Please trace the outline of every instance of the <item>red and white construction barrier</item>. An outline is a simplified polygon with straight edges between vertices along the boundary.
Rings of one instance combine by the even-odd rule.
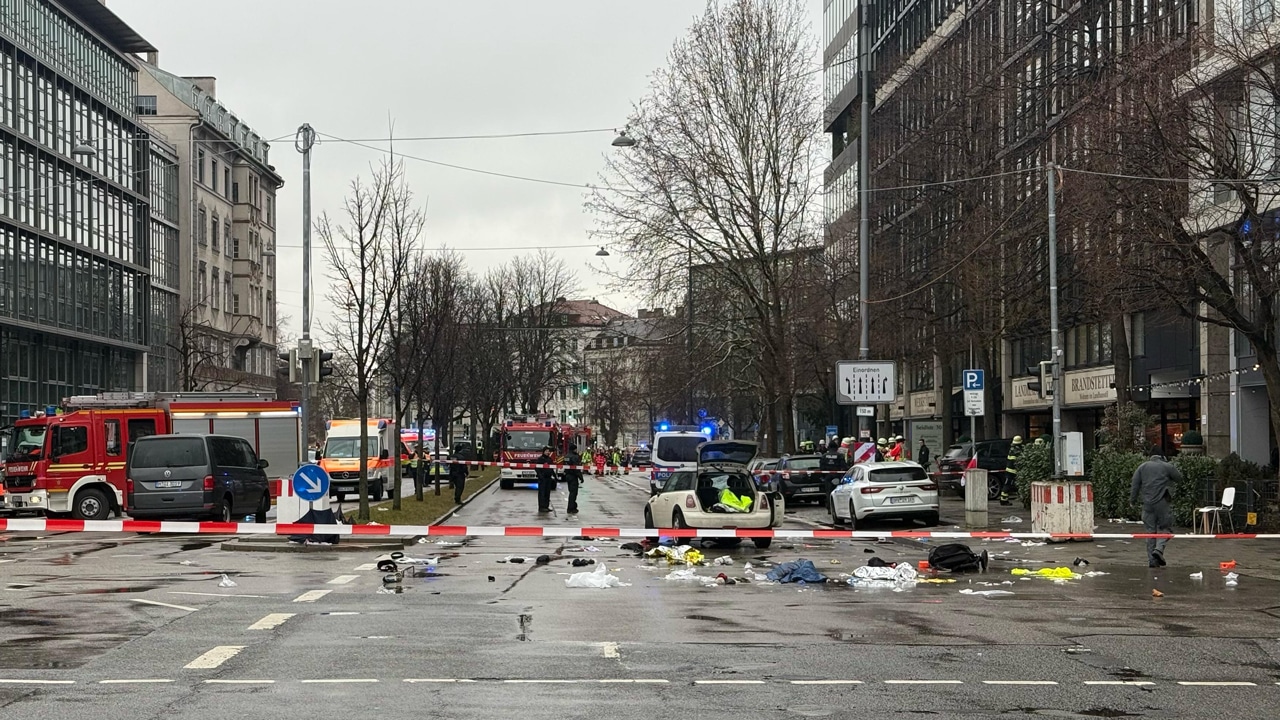
[[[608,465],[600,466],[590,463],[583,465],[571,465],[564,463],[542,463],[498,461],[463,461],[441,460],[436,462],[442,465],[453,463],[464,464],[471,466],[485,466],[512,469],[553,469],[562,471],[571,468],[587,471],[603,470],[615,474],[619,472],[647,474],[655,472],[655,467],[623,466]],[[843,475],[846,470],[804,470],[788,471],[767,470],[754,472],[758,476],[775,474],[788,477],[792,474],[826,474]],[[860,462],[870,458],[863,458]]]
[[[1070,540],[1173,538],[1180,539],[1257,539],[1280,540],[1280,533],[1189,534],[1119,533],[1052,533],[985,531],[858,531],[831,529],[656,529],[611,527],[557,526],[374,525],[237,523],[127,520],[103,521],[10,518],[0,520],[0,531],[17,532],[79,532],[244,535],[322,535],[415,537],[419,536],[580,537],[642,538],[658,535],[669,537],[814,539],[879,539],[884,538]]]

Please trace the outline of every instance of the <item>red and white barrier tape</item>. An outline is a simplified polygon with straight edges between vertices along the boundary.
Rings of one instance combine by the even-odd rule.
[[[828,529],[652,529],[640,528],[565,526],[361,525],[279,524],[124,520],[104,521],[11,518],[0,520],[0,531],[17,532],[73,532],[250,535],[319,535],[415,537],[419,536],[594,537],[639,538],[660,535],[668,537],[814,539],[880,539],[884,538],[1066,540],[1174,538],[1179,539],[1257,539],[1280,540],[1280,533],[1189,534],[1119,533],[1055,533],[980,531],[859,531]]]
[[[550,469],[563,470],[571,468],[590,471],[603,469],[612,472],[635,472],[643,474],[659,471],[670,471],[672,468],[656,468],[652,466],[635,466],[599,465],[588,463],[584,465],[570,465],[566,463],[557,463],[553,464],[545,463],[498,461],[475,461],[447,460],[432,461],[442,465],[454,463],[465,464],[471,466],[487,466],[511,469]],[[825,474],[844,475],[845,470],[764,470],[753,473],[758,476],[776,474],[788,477],[792,474]]]

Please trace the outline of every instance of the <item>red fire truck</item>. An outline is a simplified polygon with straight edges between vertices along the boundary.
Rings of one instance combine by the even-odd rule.
[[[550,446],[558,462],[564,458],[574,435],[565,432],[564,427],[548,415],[511,417],[504,421],[500,437],[500,459],[504,462],[538,462],[544,447]],[[537,482],[535,469],[517,469],[502,467],[500,471],[500,488],[512,489],[516,483],[533,484]]]
[[[264,393],[111,393],[65,398],[62,408],[25,415],[7,430],[9,454],[4,459],[4,491],[1,507],[8,510],[35,511],[53,516],[69,515],[77,519],[100,520],[127,512],[125,468],[132,443],[143,436],[179,433],[215,433],[245,438],[253,445],[260,458],[268,460],[271,478],[288,477],[299,466],[302,452],[301,422],[297,402],[279,401]]]

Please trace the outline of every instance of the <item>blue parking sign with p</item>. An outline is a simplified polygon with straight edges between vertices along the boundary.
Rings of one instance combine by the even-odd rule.
[[[963,382],[963,390],[967,391],[984,390],[984,370],[980,369],[965,369],[962,376]]]

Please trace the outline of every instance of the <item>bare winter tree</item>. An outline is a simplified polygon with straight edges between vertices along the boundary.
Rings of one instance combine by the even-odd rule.
[[[1236,1],[1215,5],[1212,22],[1183,29],[1179,42],[1137,43],[1123,52],[1088,99],[1092,128],[1079,141],[1081,151],[1066,166],[1064,185],[1094,183],[1111,207],[1114,231],[1125,239],[1123,251],[1113,255],[1116,272],[1151,289],[1154,295],[1203,325],[1206,343],[1227,346],[1226,328],[1234,329],[1251,347],[1267,387],[1272,428],[1280,442],[1280,316],[1280,232],[1280,181],[1280,135],[1276,122],[1280,82],[1276,52],[1280,45],[1280,32],[1274,23],[1254,17]],[[1207,382],[1200,387],[1204,402],[1226,398],[1226,382]],[[1204,369],[1209,374],[1228,370],[1225,356],[1215,356]],[[1225,452],[1225,438],[1212,432],[1209,452]]]
[[[472,421],[472,428],[490,451],[496,451],[489,443],[505,409],[514,401],[514,388],[511,381],[514,352],[514,336],[506,331],[512,323],[513,308],[510,289],[505,281],[506,274],[500,269],[476,281],[470,290],[471,295],[464,307],[465,321],[461,355],[467,359],[462,368],[462,388]]]
[[[577,289],[576,275],[564,261],[543,250],[533,255],[515,258],[503,268],[501,274],[512,309],[508,330],[514,357],[514,382],[517,400],[525,412],[537,412],[547,394],[568,376],[566,349],[571,340],[567,320],[567,300]]]
[[[407,275],[418,237],[417,233],[405,231],[421,213],[399,165],[388,162],[374,169],[370,181],[353,180],[340,217],[337,221],[326,213],[319,218],[316,230],[327,251],[331,284],[327,297],[334,310],[330,321],[322,325],[336,352],[350,361],[354,378],[353,386],[359,406],[361,456],[359,520],[369,520],[368,477],[368,433],[369,397],[377,386],[378,366],[394,316],[400,284]]]
[[[205,302],[183,304],[168,346],[176,352],[179,363],[179,379],[181,390],[189,392],[204,391],[218,383],[216,369],[223,367],[226,360],[225,353],[219,352],[214,345],[214,327],[206,320],[207,308]]]
[[[702,263],[743,310],[744,327],[758,356],[751,369],[763,388],[768,428],[780,419],[787,449],[793,449],[795,434],[790,412],[793,382],[787,292],[795,280],[787,253],[819,243],[811,210],[818,189],[814,171],[816,163],[817,89],[811,67],[814,43],[809,36],[807,6],[795,0],[713,0],[671,52],[667,65],[656,72],[648,94],[636,107],[627,126],[638,142],[631,150],[610,156],[603,183],[587,203],[599,218],[599,234],[635,259],[629,277],[652,289],[654,299],[679,300],[690,264]],[[776,434],[771,433],[770,452],[777,452]]]

